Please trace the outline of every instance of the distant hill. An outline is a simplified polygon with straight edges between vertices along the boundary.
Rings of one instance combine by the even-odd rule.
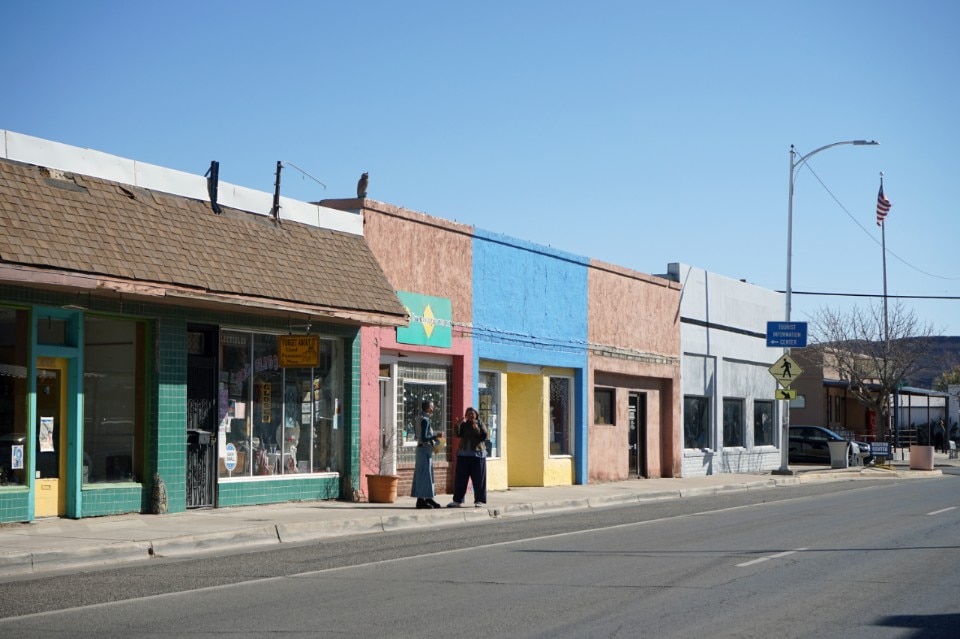
[[[942,373],[960,364],[960,335],[951,337],[937,337],[923,338],[931,343],[930,353],[924,358],[922,370],[907,380],[907,385],[922,388],[932,388],[935,379]]]
[[[960,336],[952,337],[939,337],[917,338],[928,343],[928,353],[922,358],[920,369],[913,375],[904,380],[904,385],[926,389],[932,389],[935,379],[943,373],[960,364]],[[863,340],[849,340],[838,344],[854,352],[874,352],[878,350],[879,344],[873,343],[869,348]]]

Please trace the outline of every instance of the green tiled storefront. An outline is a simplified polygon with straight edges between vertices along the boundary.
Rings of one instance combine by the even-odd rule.
[[[285,319],[127,301],[117,294],[116,299],[39,290],[15,286],[1,286],[0,305],[30,309],[35,305],[54,308],[79,307],[83,313],[141,320],[145,328],[144,399],[144,450],[140,482],[85,484],[79,489],[76,518],[151,511],[152,476],[157,472],[166,487],[168,513],[186,510],[187,466],[187,329],[189,322],[217,326],[241,327],[245,330],[283,332],[289,329]],[[313,331],[341,340],[343,350],[342,409],[343,446],[340,477],[318,476],[255,478],[218,484],[217,506],[239,506],[282,502],[347,498],[359,483],[359,391],[360,347],[359,328],[348,325],[327,325],[315,321]],[[0,486],[0,522],[28,521],[32,518],[33,482],[28,479],[26,486]],[[80,486],[75,478],[69,485]],[[74,427],[83,421],[73,419]]]

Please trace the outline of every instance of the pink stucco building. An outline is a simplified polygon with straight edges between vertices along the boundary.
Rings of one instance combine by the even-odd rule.
[[[599,261],[591,260],[589,274],[589,325],[588,329],[589,369],[588,388],[592,393],[588,421],[589,481],[617,481],[632,477],[680,477],[681,453],[678,444],[680,385],[680,284]]]

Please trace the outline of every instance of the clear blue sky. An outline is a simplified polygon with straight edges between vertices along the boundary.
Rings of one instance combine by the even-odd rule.
[[[834,147],[810,158],[811,171],[798,170],[794,203],[793,320],[805,320],[822,305],[844,307],[869,300],[799,295],[803,291],[881,295],[883,290],[881,236],[874,219],[880,171],[893,206],[886,227],[888,290],[891,295],[960,296],[960,152],[960,4],[952,0],[886,1],[499,1],[477,2],[249,1],[67,1],[2,0],[0,128],[202,175],[218,159],[224,181],[272,193],[276,160],[298,166],[326,187],[288,167],[283,174],[283,195],[303,200],[354,196],[358,175],[370,172],[369,197],[649,273],[664,273],[668,262],[680,261],[777,290],[785,289],[789,150],[792,143],[802,155],[837,140],[877,139],[881,147]],[[907,301],[919,317],[947,335],[960,335],[960,301]]]

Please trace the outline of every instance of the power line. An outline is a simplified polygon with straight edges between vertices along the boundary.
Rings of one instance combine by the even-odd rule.
[[[852,293],[822,292],[810,291],[799,291],[793,290],[792,295],[831,296],[856,297],[873,298],[883,298],[884,294]],[[942,300],[960,300],[960,296],[920,295],[886,295],[887,298],[900,299],[919,299]],[[786,293],[782,290],[778,290],[777,293]]]
[[[880,241],[863,226],[848,210],[838,199],[826,185],[811,167],[809,162],[805,162],[804,167],[809,171],[846,215],[875,243],[882,246]],[[930,273],[919,268],[908,262],[894,253],[890,250],[884,247],[887,253],[908,267],[922,274],[938,279],[952,281],[960,280],[960,277],[950,277],[942,276]],[[909,298],[910,296],[898,296]]]
[[[328,187],[323,183],[302,169],[296,165],[289,161],[285,161],[284,164],[289,166],[301,172],[304,176],[308,177],[319,184],[325,189]]]

